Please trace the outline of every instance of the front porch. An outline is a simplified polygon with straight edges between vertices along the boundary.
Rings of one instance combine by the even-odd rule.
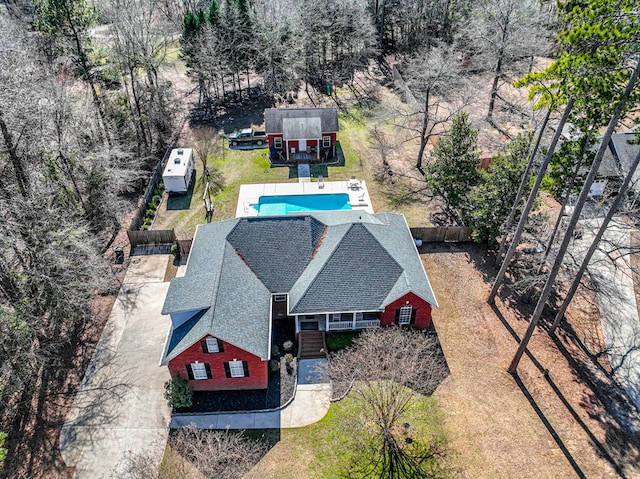
[[[270,163],[274,166],[288,166],[295,165],[299,163],[306,163],[324,165],[329,165],[344,164],[344,156],[338,140],[337,142],[329,147],[308,146],[303,152],[295,149],[280,148],[276,148],[272,146],[269,149],[269,157]]]
[[[335,331],[349,331],[376,328],[380,327],[380,312],[352,312],[348,313],[335,313],[308,315],[295,315],[296,334],[302,331],[324,331],[328,332]]]

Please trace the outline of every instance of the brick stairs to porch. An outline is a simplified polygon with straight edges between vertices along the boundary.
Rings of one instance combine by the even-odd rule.
[[[322,331],[300,331],[298,337],[298,359],[303,359],[326,358],[327,356],[326,352],[327,348],[325,338],[325,333]]]

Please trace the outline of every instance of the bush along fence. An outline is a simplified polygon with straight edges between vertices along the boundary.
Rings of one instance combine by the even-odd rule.
[[[165,153],[162,159],[156,166],[153,173],[142,200],[132,220],[129,230],[146,230],[150,229],[152,223],[157,209],[160,204],[163,192],[162,177],[163,168],[171,152],[171,147]]]
[[[469,227],[462,227],[449,226],[445,227],[411,227],[410,230],[413,238],[421,240],[423,242],[469,242],[473,241],[472,236],[472,229]]]

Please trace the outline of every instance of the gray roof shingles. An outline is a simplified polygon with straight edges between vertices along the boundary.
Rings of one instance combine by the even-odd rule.
[[[173,279],[162,310],[166,314],[198,310],[196,315],[171,332],[163,358],[164,364],[203,337],[209,334],[265,359],[269,359],[270,309],[271,293],[289,293],[290,313],[295,314],[327,312],[374,311],[409,292],[413,292],[437,308],[437,303],[404,217],[397,214],[372,214],[350,211],[327,211],[310,214],[301,214],[282,217],[244,218],[199,226],[193,244],[185,277]]]
[[[339,131],[338,116],[337,108],[270,108],[265,110],[264,116],[265,118],[265,129],[267,134],[280,134],[284,132],[283,118],[294,119],[302,119],[319,117],[321,121],[321,125],[322,133],[333,133]]]
[[[330,257],[324,264],[302,296],[292,309],[292,313],[301,314],[319,312],[335,312],[369,310],[376,310],[381,308],[385,299],[402,272],[402,268],[362,223],[354,223],[343,236]]]
[[[287,293],[310,262],[319,238],[318,230],[323,228],[316,220],[308,216],[298,216],[289,218],[275,217],[248,218],[240,220],[236,226],[226,238],[230,242],[251,269],[262,281],[269,290],[274,293]]]
[[[283,128],[282,132],[284,140],[307,139],[320,139],[322,135],[321,119],[318,117],[313,117],[309,118],[283,118]]]

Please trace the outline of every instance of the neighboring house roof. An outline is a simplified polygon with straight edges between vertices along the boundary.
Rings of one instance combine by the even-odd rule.
[[[626,176],[630,171],[633,161],[640,152],[640,132],[632,131],[621,133],[616,133],[612,135],[610,145],[611,149],[616,160],[616,165],[621,176]],[[636,170],[637,171],[633,174],[631,187],[634,189],[640,189],[640,171]]]
[[[387,304],[412,291],[436,308],[437,303],[403,214],[370,214],[353,210],[308,213],[278,217],[239,218],[198,227],[189,258],[185,277],[172,280],[162,312],[166,314],[193,312],[194,316],[171,332],[163,359],[164,364],[208,334],[230,343],[264,359],[269,359],[271,293],[289,293],[289,313],[295,314],[382,310]]]
[[[265,110],[265,129],[267,134],[283,134],[288,139],[296,139],[317,138],[321,136],[321,133],[333,133],[339,131],[338,116],[337,108],[271,108]],[[320,119],[320,124],[314,119]],[[318,126],[320,129],[320,136],[318,133]]]

